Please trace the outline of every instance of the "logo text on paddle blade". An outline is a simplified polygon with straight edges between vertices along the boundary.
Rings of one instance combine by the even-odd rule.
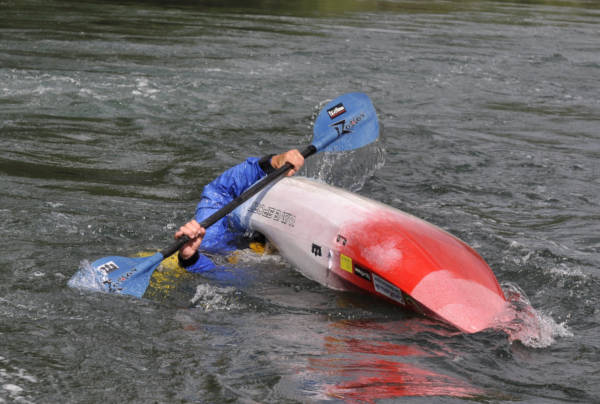
[[[343,104],[341,103],[340,103],[327,110],[327,112],[330,118],[333,119],[342,114],[346,112],[346,110]]]
[[[119,269],[119,266],[113,261],[109,261],[98,267],[97,266],[97,270],[102,271],[103,271],[108,274],[108,273],[112,272],[117,269]]]

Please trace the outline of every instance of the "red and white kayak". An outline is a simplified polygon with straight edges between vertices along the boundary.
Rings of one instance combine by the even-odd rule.
[[[468,245],[434,225],[386,205],[344,190],[302,177],[291,177],[282,179],[243,204],[234,213],[243,225],[265,235],[278,249],[282,256],[292,263],[303,275],[328,287],[339,290],[359,289],[451,324],[463,332],[474,333],[492,326],[507,304],[501,288],[487,263]]]

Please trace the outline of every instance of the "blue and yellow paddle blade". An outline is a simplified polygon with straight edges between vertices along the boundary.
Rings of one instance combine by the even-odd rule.
[[[369,97],[363,93],[356,92],[343,95],[329,102],[322,110],[315,120],[312,144],[317,148],[317,152],[324,151],[336,152],[357,149],[373,142],[379,137],[379,125],[375,109]]]
[[[135,258],[115,256],[104,257],[89,264],[84,264],[69,281],[68,285],[75,288],[93,290],[108,293],[126,294],[140,298],[146,290],[153,272],[160,264],[164,258],[161,253],[157,253],[151,256],[140,258]]]

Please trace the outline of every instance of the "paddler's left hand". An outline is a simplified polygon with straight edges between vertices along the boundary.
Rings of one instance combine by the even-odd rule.
[[[283,153],[276,155],[271,158],[271,165],[275,170],[281,167],[287,162],[293,165],[292,169],[288,171],[287,176],[293,175],[300,170],[304,162],[304,158],[300,152],[296,148]]]
[[[180,250],[180,257],[184,260],[191,258],[196,252],[200,246],[206,231],[196,220],[191,220],[179,229],[175,234],[175,240],[185,235],[191,240],[183,246]]]

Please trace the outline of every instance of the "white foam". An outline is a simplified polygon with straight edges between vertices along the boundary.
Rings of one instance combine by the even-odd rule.
[[[234,255],[237,264],[251,264],[262,263],[283,264],[287,263],[285,260],[280,254],[267,252],[260,254],[248,248],[244,249],[235,251]],[[266,249],[273,248],[268,246],[267,244]]]
[[[501,315],[502,319],[496,323],[496,328],[500,329],[507,333],[511,342],[519,341],[526,346],[533,348],[544,348],[550,346],[556,342],[556,338],[563,338],[572,337],[573,333],[570,331],[565,323],[558,323],[550,316],[533,308],[525,293],[516,285],[510,283],[503,283],[502,288],[509,303],[505,312]]]
[[[4,357],[0,356],[0,404],[5,402],[4,398],[9,398],[9,402],[13,402],[30,403],[26,388],[28,383],[37,383],[38,380],[33,376],[28,374],[26,370],[21,368],[15,367],[11,365],[9,360]]]
[[[191,300],[191,302],[194,306],[202,309],[207,312],[236,310],[242,308],[241,305],[232,302],[232,299],[236,293],[236,289],[233,287],[228,287],[222,288],[206,284],[201,284],[197,286],[195,295]]]
[[[578,277],[585,278],[586,276],[581,270],[580,268],[573,268],[561,263],[559,267],[555,267],[549,268],[549,272],[554,275],[558,275],[560,277]]]
[[[138,96],[148,97],[155,100],[155,94],[160,92],[158,89],[150,87],[150,81],[146,78],[137,78],[136,81],[136,89],[131,91],[133,95]]]
[[[17,385],[8,383],[9,384],[5,384],[2,386],[4,390],[8,391],[11,395],[16,395],[22,392],[24,389]]]
[[[89,290],[102,292],[105,291],[104,282],[108,279],[106,274],[102,271],[96,271],[87,260],[83,260],[80,265],[79,269],[68,282],[68,286],[72,288]]]

